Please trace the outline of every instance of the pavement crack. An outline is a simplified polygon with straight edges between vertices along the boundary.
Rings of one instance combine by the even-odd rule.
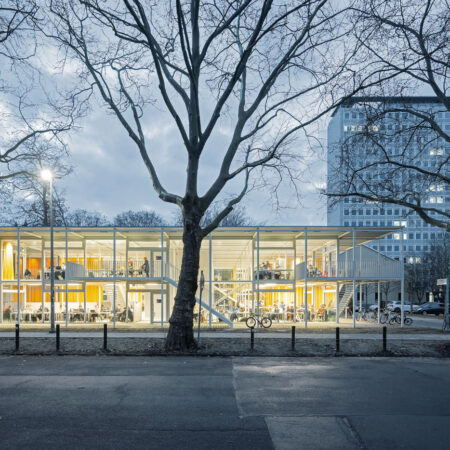
[[[348,416],[338,416],[337,419],[350,433],[353,438],[356,442],[360,449],[366,450],[367,448],[363,440],[351,422]]]

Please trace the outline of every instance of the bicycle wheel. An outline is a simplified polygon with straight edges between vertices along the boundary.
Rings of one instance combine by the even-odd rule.
[[[401,324],[401,316],[400,314],[396,316],[395,315],[395,320],[397,324]]]
[[[413,321],[410,317],[406,317],[404,320],[405,325],[410,325],[414,322]]]
[[[248,328],[251,328],[256,326],[256,319],[253,317],[249,317],[248,319],[247,317],[246,324]]]
[[[263,317],[261,321],[261,323],[262,327],[266,328],[270,328],[272,324],[272,320],[271,319],[267,317]]]
[[[394,317],[390,319],[389,322],[390,325],[394,325],[396,322],[396,317]]]
[[[388,318],[387,314],[382,313],[380,316],[380,322],[381,324],[385,324],[387,322],[387,318]]]

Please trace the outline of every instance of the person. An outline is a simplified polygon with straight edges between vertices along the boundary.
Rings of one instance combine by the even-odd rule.
[[[149,275],[149,262],[147,258],[148,257],[144,257],[144,263],[143,263],[141,268],[142,270],[145,274],[148,279]]]
[[[240,309],[235,306],[233,306],[230,316],[230,320],[233,321],[239,320],[238,319],[238,314],[237,314],[239,310]]]
[[[129,276],[132,276],[133,274],[133,262],[131,258],[129,258],[128,261],[128,272]]]

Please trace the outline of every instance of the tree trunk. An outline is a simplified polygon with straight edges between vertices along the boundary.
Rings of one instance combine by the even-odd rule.
[[[193,312],[196,301],[195,296],[198,284],[197,281],[199,268],[200,250],[202,238],[200,232],[200,227],[196,225],[185,226],[183,237],[183,243],[184,245],[181,270],[173,310],[169,321],[170,325],[166,341],[166,350],[173,351],[177,351],[196,348],[197,344],[194,338],[193,327]]]

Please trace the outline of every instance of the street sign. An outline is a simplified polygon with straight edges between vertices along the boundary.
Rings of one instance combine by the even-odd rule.
[[[438,279],[437,281],[437,285],[440,286],[447,285],[447,279]]]

